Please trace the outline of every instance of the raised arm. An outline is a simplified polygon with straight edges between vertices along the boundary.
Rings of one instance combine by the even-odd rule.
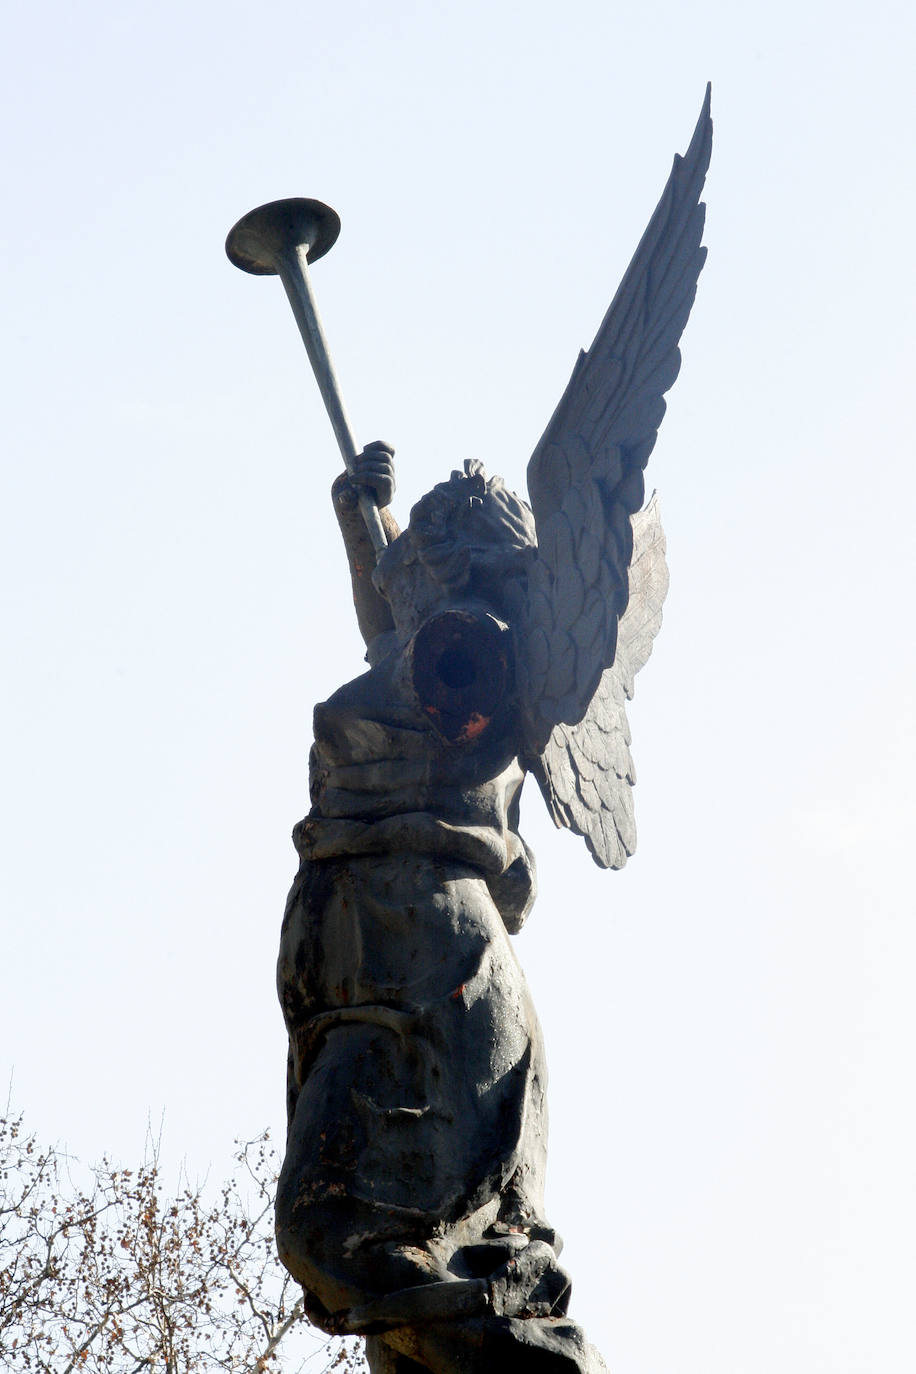
[[[344,472],[335,481],[332,487],[332,502],[345,545],[350,571],[353,596],[360,631],[368,649],[379,635],[395,628],[388,604],[371,581],[376,559],[358,504],[358,486],[369,487],[375,491],[383,525],[390,544],[401,532],[389,508],[395,487],[393,460],[394,450],[382,441],[375,441],[367,446],[356,458],[356,470],[352,476]]]

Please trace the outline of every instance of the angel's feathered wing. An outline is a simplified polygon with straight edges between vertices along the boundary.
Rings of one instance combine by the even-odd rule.
[[[636,837],[632,787],[636,779],[629,747],[631,739],[625,704],[633,696],[635,676],[649,658],[662,618],[662,608],[668,585],[664,535],[654,494],[647,507],[632,518],[634,550],[629,572],[629,601],[618,627],[616,651],[613,664],[604,671],[583,719],[575,725],[559,724],[552,729],[546,747],[529,765],[538,781],[554,822],[583,836],[596,863],[603,868],[620,869],[635,849]]]
[[[567,388],[528,465],[528,488],[538,534],[538,551],[529,575],[527,606],[516,654],[530,756],[540,756],[535,770],[555,821],[585,835],[597,863],[618,868],[633,847],[629,736],[622,699],[632,694],[632,676],[647,656],[654,630],[648,631],[647,650],[640,663],[628,664],[617,653],[631,591],[635,517],[644,501],[644,470],[665,410],[664,393],[672,386],[680,367],[679,339],[689,315],[706,252],[701,243],[706,208],[699,200],[712,149],[709,89],[687,154],[677,157],[658,206],[589,351],[581,353]],[[634,609],[633,628],[660,620],[661,601],[648,618]]]

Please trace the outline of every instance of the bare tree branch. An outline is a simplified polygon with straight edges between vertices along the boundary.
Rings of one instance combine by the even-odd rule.
[[[232,1371],[259,1374],[284,1370],[358,1374],[366,1369],[359,1347],[324,1337],[308,1325],[296,1287],[277,1261],[271,1226],[277,1162],[266,1136],[237,1144],[234,1173],[216,1189],[181,1179],[175,1192],[166,1191],[160,1167],[158,1137],[148,1136],[146,1154],[135,1171],[116,1167],[107,1159],[73,1177],[77,1165],[60,1150],[41,1148],[10,1109],[0,1120],[0,1366],[12,1374],[210,1374]]]

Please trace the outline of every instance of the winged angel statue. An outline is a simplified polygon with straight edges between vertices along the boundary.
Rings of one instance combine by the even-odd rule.
[[[662,197],[590,350],[584,353],[528,465],[529,506],[471,461],[415,504],[405,531],[383,510],[387,546],[375,562],[357,499],[367,487],[385,508],[393,492],[392,450],[380,442],[369,446],[333,488],[370,668],[315,709],[309,814],[293,831],[301,861],[284,920],[277,982],[290,1037],[288,1146],[277,1198],[277,1231],[282,1260],[304,1287],[309,1315],[326,1331],[363,1333],[373,1374],[574,1374],[595,1374],[606,1366],[567,1313],[571,1281],[559,1262],[560,1240],[544,1214],[545,1070],[540,1029],[508,936],[520,928],[534,899],[534,859],[517,829],[524,774],[534,773],[555,823],[582,836],[600,867],[620,868],[635,847],[626,702],[659,627],[667,582],[662,531],[654,498],[644,509],[644,472],[680,361],[678,346],[704,260],[702,188],[711,150],[709,93],[685,158],[677,157]]]

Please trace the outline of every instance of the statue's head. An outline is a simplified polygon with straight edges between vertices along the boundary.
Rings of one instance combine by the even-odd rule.
[[[412,507],[408,528],[382,553],[372,580],[389,602],[400,633],[413,633],[428,615],[447,606],[469,603],[483,604],[505,620],[510,620],[537,544],[532,510],[497,477],[488,478],[481,462],[468,459],[462,472],[454,471],[448,481],[439,484]]]

